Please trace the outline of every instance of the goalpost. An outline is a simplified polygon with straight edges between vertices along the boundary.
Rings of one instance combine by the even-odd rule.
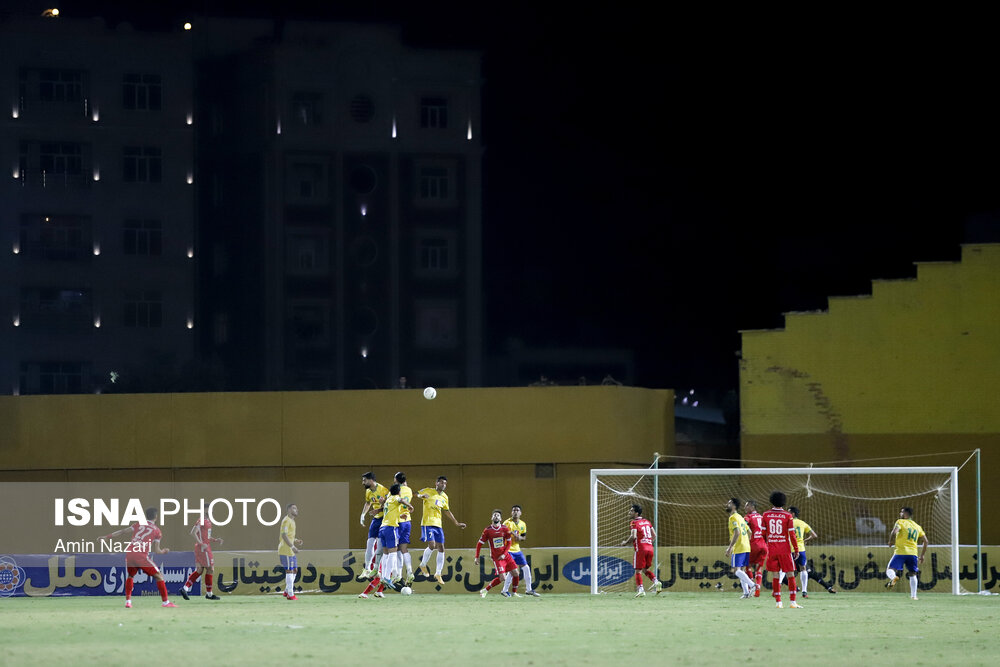
[[[657,526],[656,567],[665,590],[734,590],[739,586],[724,551],[729,541],[725,506],[730,497],[740,498],[740,514],[746,500],[754,500],[760,513],[770,508],[768,498],[773,490],[783,491],[788,497],[787,507],[798,507],[801,517],[817,534],[805,544],[811,579],[820,583],[808,592],[813,593],[833,585],[839,590],[877,590],[885,584],[885,569],[892,553],[887,539],[902,506],[913,508],[913,519],[923,528],[931,545],[921,566],[920,587],[924,590],[933,588],[939,579],[951,578],[951,593],[960,595],[958,524],[958,466],[927,467],[630,469],[592,469],[590,481],[590,593],[629,591],[633,588],[632,546],[619,546],[629,533],[627,513],[632,503],[643,506],[643,515]]]

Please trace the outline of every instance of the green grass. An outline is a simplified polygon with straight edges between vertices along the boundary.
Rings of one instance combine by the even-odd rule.
[[[776,609],[769,597],[741,601],[735,593],[675,593],[635,600],[631,594],[590,595],[550,595],[539,598],[505,599],[493,592],[484,600],[477,595],[437,595],[418,592],[412,596],[362,600],[346,595],[304,595],[295,603],[273,596],[230,596],[218,602],[172,596],[179,609],[161,609],[158,596],[137,598],[132,609],[124,609],[122,597],[32,598],[0,599],[0,665],[199,665],[384,664],[422,662],[432,665],[665,665],[814,664],[997,665],[996,629],[1000,626],[1000,598],[925,593],[916,603],[903,594],[812,594],[802,610]]]

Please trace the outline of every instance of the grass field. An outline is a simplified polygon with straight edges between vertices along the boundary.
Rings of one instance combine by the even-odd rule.
[[[303,595],[294,603],[275,596],[230,596],[218,602],[172,597],[178,609],[162,609],[158,597],[135,598],[133,609],[124,609],[122,597],[0,598],[1,665],[197,665],[370,664],[426,662],[431,665],[737,665],[745,663],[767,665],[996,665],[1000,660],[996,639],[1000,621],[1000,598],[927,594],[914,603],[904,594],[812,594],[801,610],[777,609],[769,597],[742,601],[732,593],[671,593],[634,600],[631,594],[590,595],[551,595],[540,598],[505,599],[493,592],[488,597],[423,594],[364,600],[344,595]]]

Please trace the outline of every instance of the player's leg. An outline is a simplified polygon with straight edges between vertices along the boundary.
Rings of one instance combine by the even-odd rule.
[[[297,575],[297,557],[294,555],[290,556],[284,555],[279,555],[280,561],[285,570],[285,580],[284,597],[289,600],[297,600],[295,593],[294,583]]]
[[[428,565],[432,554],[435,550],[436,546],[436,542],[432,538],[428,529],[431,526],[421,526],[421,541],[427,545],[422,553],[418,569],[426,577],[430,576]]]
[[[188,593],[192,590],[193,586],[201,576],[203,568],[199,565],[196,564],[196,566],[190,574],[185,582],[177,592],[186,600],[190,600]]]
[[[521,568],[526,565],[526,563],[523,552],[514,552],[509,555],[512,557],[514,564],[512,570],[513,576],[512,591],[516,596],[519,585]],[[530,584],[526,584],[526,591],[530,591]]]
[[[790,603],[790,607],[795,608],[799,607],[796,599],[797,595],[796,568],[791,556],[785,556],[781,559],[785,562],[782,565],[787,577]]]
[[[147,566],[141,568],[146,574],[154,578],[159,592],[161,596],[161,606],[166,607],[175,607],[175,605],[169,601],[166,583],[158,568],[154,566]]]
[[[209,551],[210,556],[209,559],[210,565],[206,567],[204,572],[205,590],[205,598],[211,600],[219,600],[220,598],[214,594],[213,590],[214,584],[214,558]]]
[[[807,569],[806,556],[804,551],[799,551],[798,556],[797,563],[799,567],[800,585],[803,599],[807,597],[807,591],[808,573]]]
[[[511,596],[510,589],[512,582],[513,576],[512,572],[509,571],[504,573],[502,595],[509,597]]]
[[[443,529],[439,527],[434,527],[435,540],[437,551],[434,577],[439,584],[443,585],[442,572],[446,561],[445,550],[445,545]]]
[[[766,570],[772,582],[772,595],[776,602],[778,608],[782,608],[780,569],[779,559],[775,556],[769,555],[766,565]]]
[[[891,588],[895,586],[898,580],[897,571],[902,569],[905,561],[903,556],[899,555],[894,555],[891,559],[885,571],[887,579],[886,588]]]
[[[125,583],[125,589],[126,607],[131,608],[131,600],[134,584],[134,576],[138,571],[139,568],[127,564],[127,577]]]
[[[642,583],[642,570],[641,566],[642,562],[642,558],[640,555],[640,551],[636,550],[633,556],[633,564],[636,589],[636,597],[641,597],[645,595]]]
[[[916,556],[906,556],[906,568],[909,574],[910,595],[912,600],[916,600],[919,580],[919,562]]]

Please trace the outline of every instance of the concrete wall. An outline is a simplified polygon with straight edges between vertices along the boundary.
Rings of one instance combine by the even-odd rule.
[[[874,281],[871,296],[830,298],[828,312],[786,314],[785,330],[743,332],[741,383],[742,457],[746,460],[841,461],[891,457],[907,458],[877,461],[875,465],[957,465],[965,459],[965,454],[912,458],[926,454],[982,449],[983,481],[1000,476],[1000,403],[996,384],[1000,374],[1000,245],[964,245],[961,263],[918,263],[916,280]],[[975,539],[971,467],[960,474],[961,540]],[[1000,500],[1000,490],[987,482],[982,494],[985,508]],[[1000,542],[1000,525],[984,525],[984,537],[990,544]]]
[[[358,485],[347,508],[299,508],[303,511],[347,511],[352,519],[351,547],[363,547],[366,533],[357,521],[363,502],[360,474],[371,469],[386,483],[398,469],[405,471],[414,490],[433,483],[438,475],[447,475],[454,516],[470,525],[464,534],[446,521],[446,540],[454,546],[473,546],[494,507],[522,504],[533,546],[574,546],[588,544],[589,469],[650,464],[654,453],[673,454],[673,391],[596,386],[442,390],[434,401],[426,401],[419,390],[138,395],[0,396],[0,422],[5,436],[0,441],[0,481],[345,481]],[[553,477],[536,477],[536,464],[552,464]]]

